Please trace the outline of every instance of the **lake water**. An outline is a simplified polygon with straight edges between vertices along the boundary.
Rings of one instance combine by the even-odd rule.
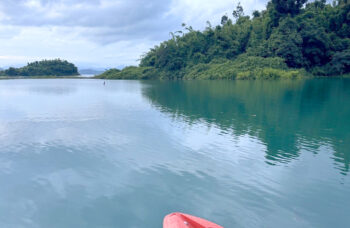
[[[143,81],[108,81],[104,87],[102,80],[72,79],[29,80],[0,80],[0,228],[65,228],[69,227],[104,228],[126,227],[135,228],[162,228],[162,219],[168,213],[180,211],[209,219],[228,228],[243,227],[289,228],[302,227],[350,227],[350,79],[328,79],[285,81],[207,81],[167,82]]]

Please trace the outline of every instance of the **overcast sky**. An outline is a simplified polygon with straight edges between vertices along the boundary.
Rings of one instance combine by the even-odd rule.
[[[215,26],[220,20],[222,15],[226,13],[230,16],[233,9],[239,0],[0,0],[0,67],[17,66],[25,65],[28,61],[57,58],[65,59],[74,63],[81,68],[108,68],[129,65],[137,65],[140,56],[155,45],[162,41],[170,38],[169,32],[179,30],[183,21],[197,29],[204,29],[207,19]],[[242,0],[241,2],[247,14],[251,14],[252,10],[265,8],[267,0]]]

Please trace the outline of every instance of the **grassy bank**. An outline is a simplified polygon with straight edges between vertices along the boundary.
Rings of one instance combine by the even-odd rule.
[[[305,70],[301,69],[294,69],[288,68],[283,59],[278,57],[268,58],[242,55],[233,61],[224,59],[218,59],[206,64],[202,63],[190,66],[180,70],[174,71],[167,71],[153,67],[127,67],[123,70],[113,69],[107,71],[102,74],[95,77],[95,78],[108,79],[177,79],[192,80],[196,79],[207,80],[230,80],[237,79],[241,80],[252,79],[259,79],[300,78],[308,76]]]

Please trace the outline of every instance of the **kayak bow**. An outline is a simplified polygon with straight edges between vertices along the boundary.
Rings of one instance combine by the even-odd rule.
[[[163,224],[163,228],[223,228],[223,227],[198,217],[176,212],[178,213],[174,213],[167,215],[164,219]]]

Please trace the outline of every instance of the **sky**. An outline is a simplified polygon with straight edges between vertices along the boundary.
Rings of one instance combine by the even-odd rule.
[[[105,69],[138,64],[140,57],[150,49],[161,42],[170,38],[170,32],[181,30],[181,23],[189,24],[195,29],[203,29],[206,25],[206,21],[210,21],[212,25],[218,24],[222,15],[232,16],[232,12],[239,0],[0,0],[0,68],[6,68],[10,66],[18,67],[35,60],[61,58],[74,63],[80,68]],[[267,0],[241,0],[246,15],[250,15],[253,10],[261,10],[265,8]]]

